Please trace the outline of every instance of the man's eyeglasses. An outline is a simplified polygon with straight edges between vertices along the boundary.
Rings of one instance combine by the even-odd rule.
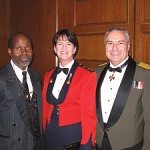
[[[110,41],[106,42],[105,46],[106,44],[106,48],[113,48],[114,44],[115,45],[119,48],[121,48],[125,47],[126,44],[128,44],[128,42],[121,41],[115,42]]]

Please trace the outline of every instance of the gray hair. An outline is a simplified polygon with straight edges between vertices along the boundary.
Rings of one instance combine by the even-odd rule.
[[[130,43],[130,39],[128,31],[120,27],[112,27],[114,28],[110,28],[105,34],[104,38],[104,42],[106,45],[106,39],[109,33],[113,31],[120,31],[124,32],[128,43],[129,41]]]

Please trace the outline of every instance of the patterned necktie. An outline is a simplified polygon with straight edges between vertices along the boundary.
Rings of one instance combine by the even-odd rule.
[[[27,76],[26,78],[27,72],[25,71],[22,72],[23,78],[23,83],[24,89],[25,91],[23,92],[26,92],[27,95],[29,92],[27,81]]]

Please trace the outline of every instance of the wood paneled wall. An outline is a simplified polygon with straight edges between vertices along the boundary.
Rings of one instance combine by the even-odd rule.
[[[150,64],[150,47],[149,43],[150,37],[150,12],[149,14],[150,0],[82,0],[31,0],[33,1],[28,0],[24,1],[16,0],[0,0],[0,22],[1,26],[0,31],[0,65],[7,63],[9,59],[7,52],[7,41],[10,33],[18,31],[23,31],[30,35],[33,41],[34,45],[34,60],[32,66],[44,76],[45,72],[50,68],[55,66],[55,58],[53,54],[53,48],[51,44],[52,37],[57,30],[63,28],[67,28],[71,30],[77,34],[79,42],[79,50],[78,54],[76,58],[79,62],[84,64],[92,68],[94,68],[99,64],[106,62],[107,60],[105,56],[103,40],[105,31],[112,27],[121,27],[126,28],[129,32],[131,40],[131,48],[130,55],[137,61],[143,61]]]
[[[0,22],[1,26],[0,31],[0,66],[5,64],[9,62],[9,56],[7,52],[7,45],[8,39],[11,33],[21,31],[26,33],[30,36],[33,41],[34,45],[34,59],[32,65],[32,67],[36,69],[42,76],[43,77],[46,71],[55,66],[55,58],[53,54],[53,48],[51,42],[52,37],[53,35],[56,31],[56,1],[54,0],[49,1],[45,0],[34,0],[30,1],[28,0],[24,1],[16,0],[0,0]]]
[[[42,77],[43,77],[46,71],[51,67],[53,67],[55,62],[51,44],[52,33],[53,35],[55,31],[53,31],[55,27],[55,12],[56,6],[53,0],[50,4],[47,0],[31,0],[33,1],[27,0],[23,1],[17,0],[11,0],[11,25],[10,23],[11,28],[11,32],[23,31],[30,35],[34,45],[34,59],[32,65],[33,69],[34,68],[41,73]]]
[[[10,0],[0,0],[0,66],[8,62],[9,58],[7,50],[7,43],[10,31]]]
[[[79,41],[79,51],[77,57],[76,57],[78,61],[94,69],[97,65],[107,61],[107,58],[105,57],[104,46],[104,35],[106,31],[107,30],[111,27],[121,27],[126,28],[129,32],[131,39],[131,43],[133,43],[134,43],[134,23],[135,25],[134,18],[134,13],[135,9],[134,0],[100,0],[70,0],[70,2],[63,5],[62,1],[66,2],[64,1],[66,0],[58,0],[61,4],[60,8],[58,4],[58,14],[61,14],[62,14],[62,9],[64,8],[68,8],[70,9],[69,14],[70,14],[64,21],[64,17],[60,15],[59,20],[60,24],[58,24],[58,28],[61,28],[66,26],[66,20],[67,19],[70,20],[69,25],[71,30],[75,32],[77,34]],[[134,56],[133,55],[134,48],[132,44],[130,55]]]
[[[135,53],[135,59],[138,61],[143,61],[150,64],[150,33],[150,2],[149,0],[137,0],[136,5],[136,16],[135,33],[135,50],[134,55]]]

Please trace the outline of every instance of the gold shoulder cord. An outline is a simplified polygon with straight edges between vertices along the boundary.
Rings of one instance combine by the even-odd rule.
[[[106,65],[108,63],[104,63],[102,64],[97,65],[100,67]]]
[[[144,68],[150,70],[150,64],[144,63],[145,62],[141,62],[137,65]]]

